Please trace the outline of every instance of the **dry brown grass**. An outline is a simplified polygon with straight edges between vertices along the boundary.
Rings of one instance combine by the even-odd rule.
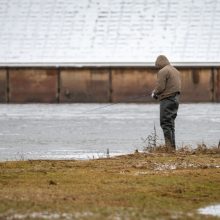
[[[142,153],[137,153],[113,158],[84,161],[25,161],[0,163],[0,219],[15,218],[20,216],[24,219],[52,219],[56,217],[59,219],[176,219],[215,219],[214,217],[208,216],[202,216],[196,212],[196,209],[214,203],[220,203],[220,156],[219,151],[211,151],[198,150],[195,152],[190,152],[182,150],[175,153],[160,152]]]
[[[192,146],[187,146],[180,148],[179,148],[175,151],[167,146],[161,145],[154,147],[147,147],[143,150],[146,152],[151,153],[172,153],[176,155],[181,154],[191,155],[196,154],[196,155],[203,154],[220,154],[220,147],[218,146],[208,146],[204,144],[200,144],[195,148],[190,147]]]

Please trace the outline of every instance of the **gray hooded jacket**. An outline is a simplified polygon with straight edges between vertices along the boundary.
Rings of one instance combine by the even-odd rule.
[[[180,93],[181,91],[181,82],[180,73],[176,68],[171,65],[170,64],[169,60],[163,55],[161,55],[157,57],[155,64],[156,67],[160,69],[157,75],[157,83],[154,92],[159,98],[159,100],[161,100],[170,96],[178,92]]]

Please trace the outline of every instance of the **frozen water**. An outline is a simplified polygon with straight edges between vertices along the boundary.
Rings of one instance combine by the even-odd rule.
[[[220,0],[214,0],[205,1],[197,0],[194,1],[190,0],[181,1],[175,0],[106,0],[80,0],[82,1],[62,0],[55,1],[47,0],[21,0],[17,1],[13,0],[0,0],[0,11],[0,65],[10,64],[35,65],[81,65],[112,65],[112,63],[125,63],[125,65],[132,63],[153,64],[155,57],[159,54],[166,54],[174,63],[195,62],[215,62],[219,63],[220,57],[219,51],[220,47],[219,34],[220,36],[220,21],[219,17],[220,5]]]
[[[159,137],[159,142],[163,142],[163,137],[161,129],[159,125],[159,104],[119,104],[101,108],[106,104],[25,104],[21,105],[9,104],[0,104],[0,160],[39,159],[88,159],[106,156],[107,147],[110,152],[110,156],[132,152],[136,149],[143,150],[143,142],[140,138],[145,138],[153,132],[154,123]],[[220,104],[181,104],[176,122],[176,137],[178,146],[187,145],[195,145],[203,142],[209,145],[217,145],[220,138]]]

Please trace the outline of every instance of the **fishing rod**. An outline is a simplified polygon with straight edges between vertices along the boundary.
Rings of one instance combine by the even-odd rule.
[[[147,92],[147,93],[142,95],[136,96],[132,96],[127,98],[126,100],[122,101],[122,102],[126,102],[132,100],[136,100],[141,98],[146,97],[152,94],[150,93],[152,92]],[[95,108],[85,112],[83,113],[86,113],[98,110],[112,106],[117,104],[121,103],[121,100],[120,102],[110,103],[100,107]]]

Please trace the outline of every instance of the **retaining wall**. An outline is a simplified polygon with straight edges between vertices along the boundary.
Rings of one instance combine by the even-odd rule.
[[[7,73],[6,69],[0,69],[0,102],[3,103],[7,102]]]
[[[216,70],[215,68],[214,73],[214,87],[213,87],[215,99],[214,101],[219,102],[220,102],[220,68]]]
[[[14,103],[36,102],[51,103],[57,102],[58,98],[58,91],[57,70],[55,69],[9,69],[8,72],[8,101]]]
[[[110,96],[110,87],[109,70],[104,68],[100,69],[95,68],[91,69],[85,68],[80,69],[61,69],[59,73],[60,83],[60,96],[59,101],[62,102],[109,102],[111,97]]]
[[[31,102],[50,103],[63,103],[86,102],[155,102],[149,97],[135,98],[149,92],[154,88],[156,80],[156,74],[157,70],[153,68],[131,67],[91,68],[33,68],[9,68],[0,68],[0,103],[27,103]],[[179,67],[182,79],[182,89],[181,102],[220,102],[220,68],[209,67],[201,68],[192,67],[184,68]]]

